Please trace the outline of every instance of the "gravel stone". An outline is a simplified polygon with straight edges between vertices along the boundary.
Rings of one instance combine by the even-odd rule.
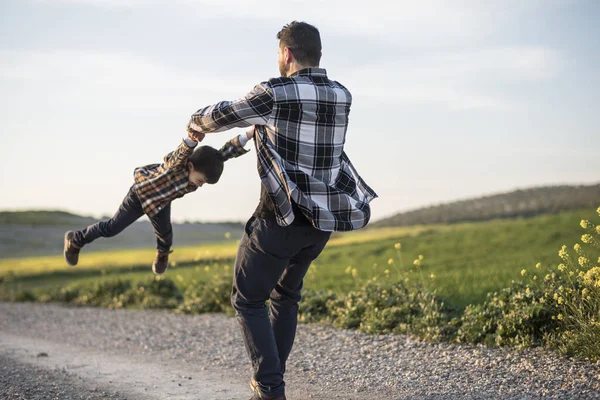
[[[286,385],[290,399],[321,398],[358,399],[561,399],[600,399],[600,364],[560,356],[540,348],[519,351],[509,348],[494,349],[481,346],[446,343],[430,344],[399,335],[367,335],[356,331],[340,330],[318,325],[299,325],[295,345],[287,366]],[[221,314],[182,315],[161,311],[114,310],[33,303],[0,303],[0,332],[71,344],[110,354],[144,356],[157,362],[176,362],[193,365],[198,369],[222,374],[244,383],[250,378],[250,368],[236,320]],[[181,378],[185,384],[196,377],[187,373]]]

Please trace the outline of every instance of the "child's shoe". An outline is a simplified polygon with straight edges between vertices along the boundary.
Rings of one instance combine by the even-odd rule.
[[[157,254],[152,266],[152,269],[155,274],[162,274],[167,270],[169,262],[168,259],[170,253],[172,253],[172,250],[167,252],[157,251]]]
[[[77,265],[80,251],[81,247],[74,244],[72,239],[73,237],[74,231],[66,231],[64,238],[64,257],[69,266],[73,266]]]

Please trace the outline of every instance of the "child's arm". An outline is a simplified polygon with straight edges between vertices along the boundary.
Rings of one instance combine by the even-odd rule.
[[[243,148],[249,140],[254,136],[254,129],[252,129],[247,132],[241,134],[233,138],[224,144],[219,151],[220,151],[224,161],[226,161],[232,158],[236,158],[250,151]]]
[[[198,142],[186,137],[178,147],[178,148],[164,157],[163,164],[164,168],[173,168],[175,169],[184,167],[189,157],[192,153]]]

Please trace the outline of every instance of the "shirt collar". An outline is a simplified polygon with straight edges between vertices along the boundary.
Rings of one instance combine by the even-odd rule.
[[[309,68],[305,68],[297,71],[290,75],[289,76],[289,77],[300,76],[320,76],[327,77],[327,74],[326,69],[322,68],[315,67],[311,67]]]

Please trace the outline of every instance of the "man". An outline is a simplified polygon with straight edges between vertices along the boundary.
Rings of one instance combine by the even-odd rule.
[[[325,70],[320,68],[321,44],[319,30],[307,23],[293,21],[276,34],[279,41],[278,61],[281,77],[271,79],[258,85],[244,97],[234,102],[223,102],[201,109],[192,116],[188,126],[189,137],[239,127],[253,126],[249,133],[240,135],[234,145],[243,146],[248,138],[253,136],[258,158],[258,169],[262,184],[260,202],[254,214],[246,224],[245,233],[240,243],[235,263],[232,294],[231,298],[253,368],[251,384],[254,394],[251,400],[285,400],[284,374],[286,362],[294,342],[303,279],[312,261],[321,253],[333,231],[348,231],[364,227],[370,219],[370,201],[377,196],[360,177],[343,150],[351,102],[351,93],[339,83],[328,79]],[[266,300],[270,300],[270,310],[266,308]]]

